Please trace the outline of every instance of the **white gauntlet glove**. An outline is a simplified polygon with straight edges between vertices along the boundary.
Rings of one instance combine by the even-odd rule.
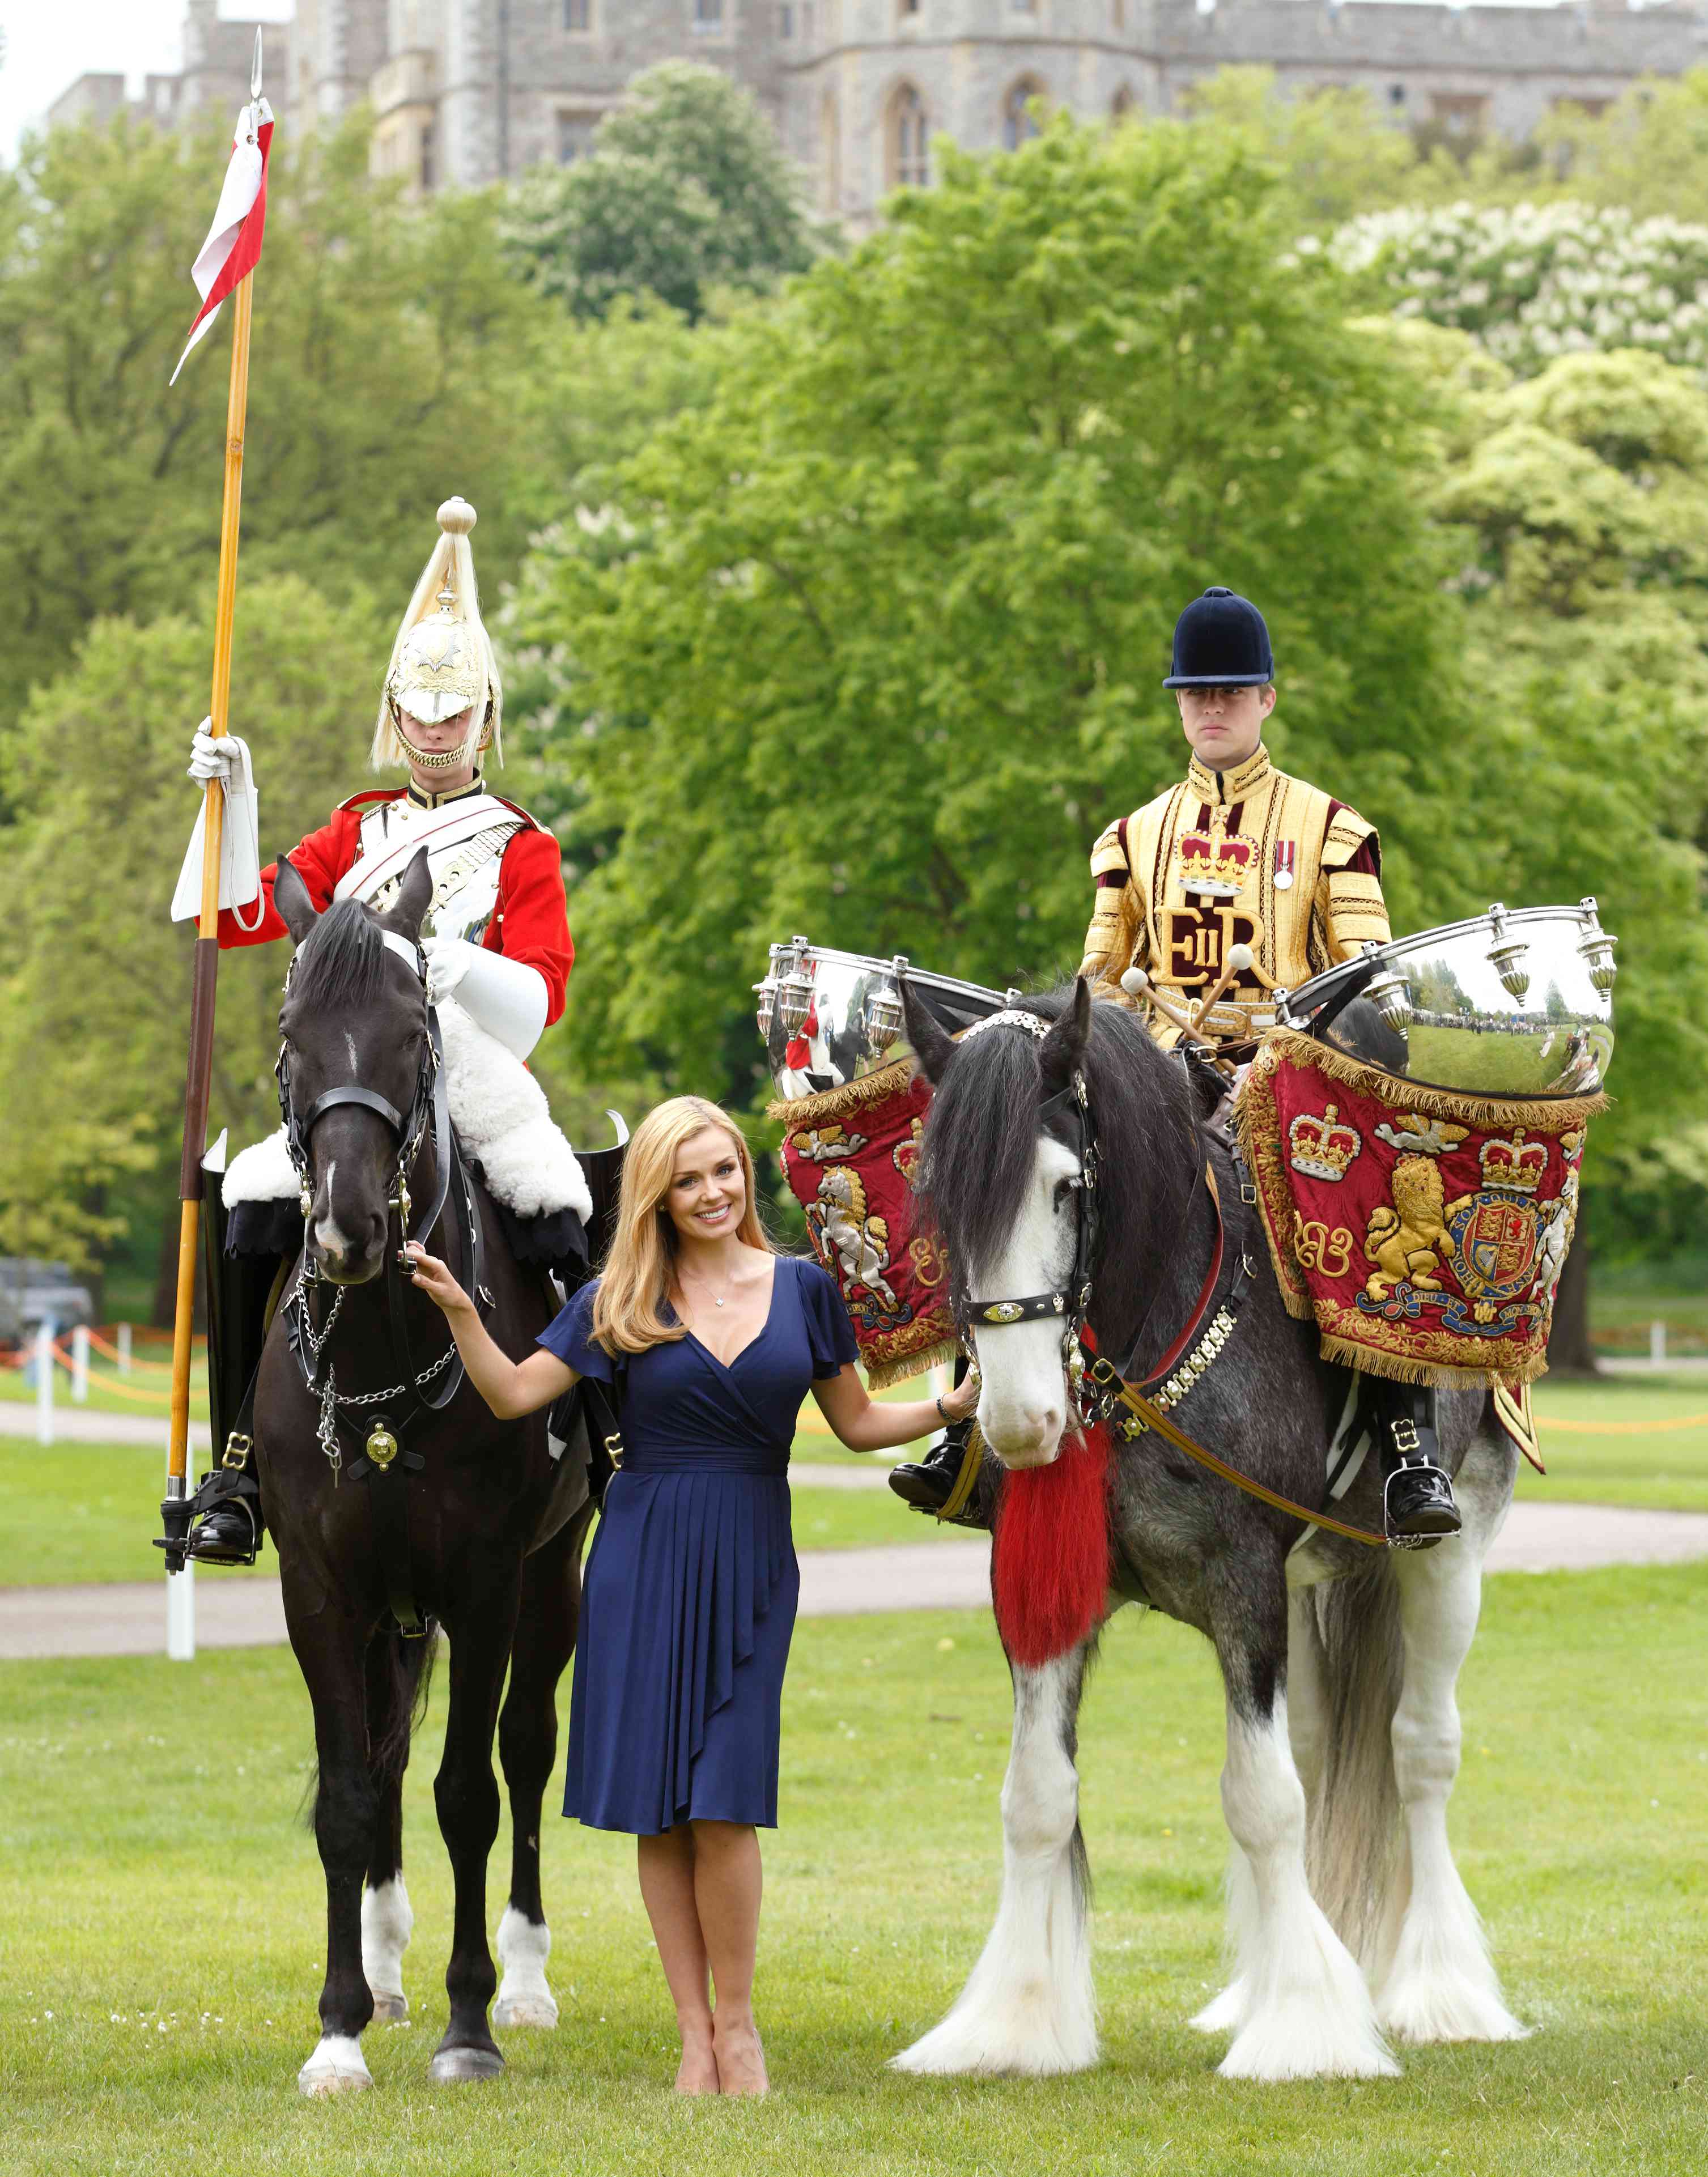
[[[248,750],[244,740],[229,734],[215,738],[208,729],[211,722],[205,718],[193,737],[188,775],[204,794],[209,783],[218,782],[224,796],[219,904],[238,914],[240,925],[249,930],[259,928],[265,909],[259,905],[251,917],[241,913],[259,901],[259,809]],[[199,914],[205,816],[204,799],[173,898],[171,917],[174,921],[192,919]]]
[[[527,1060],[545,1026],[548,1001],[547,985],[538,970],[467,941],[446,936],[429,936],[422,942],[427,966],[428,998],[436,1006],[452,995],[479,1027],[506,1045],[519,1059]]]
[[[229,786],[240,750],[247,756],[246,745],[229,734],[216,738],[210,733],[211,719],[205,717],[193,736],[190,761],[187,775],[201,788],[215,778]]]

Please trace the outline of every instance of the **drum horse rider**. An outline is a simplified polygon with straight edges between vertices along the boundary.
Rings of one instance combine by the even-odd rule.
[[[573,957],[558,841],[523,809],[489,792],[480,767],[488,751],[501,762],[502,684],[490,639],[481,620],[470,537],[475,510],[455,497],[439,509],[439,535],[395,641],[370,753],[374,769],[404,764],[409,783],[355,794],[288,854],[318,912],[348,896],[384,908],[419,848],[427,847],[434,887],[422,932],[430,1001],[443,1010],[453,1117],[468,1144],[469,1121],[457,1107],[459,1080],[472,1079],[488,1108],[523,1102],[529,1122],[510,1136],[516,1154],[505,1158],[503,1136],[472,1143],[513,1245],[521,1258],[577,1275],[585,1268],[587,1203],[577,1165],[521,1063],[562,1010]],[[247,1384],[258,1364],[278,1271],[301,1247],[303,1209],[281,1133],[235,1159],[222,1190],[229,1222],[218,1273],[223,1383]],[[253,1478],[228,1465],[231,1475],[196,1527],[188,1554],[207,1563],[250,1562],[262,1532],[261,1507]],[[204,724],[194,738],[190,778],[226,781],[239,837],[254,837],[254,793],[247,746],[233,737],[212,738]],[[286,934],[272,898],[276,863],[259,871],[259,898],[221,908],[221,946],[262,944]]]
[[[1275,1018],[1275,996],[1391,936],[1382,891],[1379,839],[1372,825],[1341,801],[1274,768],[1261,736],[1276,698],[1271,639],[1258,608],[1226,588],[1211,587],[1186,608],[1176,625],[1170,676],[1192,756],[1185,779],[1103,832],[1091,854],[1096,901],[1080,968],[1100,997],[1147,1008],[1150,1031],[1165,1049],[1181,1045],[1192,1007],[1214,996],[1193,1034],[1225,1069],[1247,1061]],[[1370,1378],[1390,1532],[1425,1541],[1459,1530],[1450,1480],[1434,1460],[1433,1394],[1426,1389]],[[963,1467],[968,1431],[953,1429],[919,1464],[897,1466],[891,1486],[916,1508],[936,1514],[948,1501]],[[973,1493],[963,1524],[986,1525],[987,1488]]]

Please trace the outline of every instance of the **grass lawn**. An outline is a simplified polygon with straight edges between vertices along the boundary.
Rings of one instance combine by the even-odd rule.
[[[679,2103],[669,2093],[670,2022],[632,1876],[632,1847],[549,1819],[544,1840],[559,2029],[507,2036],[510,2075],[494,2087],[432,2090],[425,2065],[443,2023],[450,1883],[429,1798],[445,1690],[437,1687],[408,1784],[409,1880],[418,1921],[406,1969],[415,2020],[367,2037],[378,2092],[327,2105],[301,2101],[293,2076],[312,2045],[322,1961],[323,1890],[313,1841],[295,1820],[310,1747],[307,1699],[284,1651],[0,1667],[0,2163],[9,2177],[191,2172],[453,2177],[475,2173],[965,2173],[1402,2177],[1452,2169],[1490,2177],[1700,2172],[1708,2136],[1708,1958],[1699,1934],[1708,1864],[1699,1815],[1708,1776],[1701,1675],[1677,1663],[1700,1649],[1708,1567],[1492,1580],[1463,1689],[1466,1757],[1452,1820],[1461,1868],[1487,1919],[1511,2004],[1538,2032],[1524,2044],[1409,2051],[1401,2080],[1256,2087],[1214,2076],[1218,2053],[1183,2023],[1219,1977],[1221,1703],[1208,1648],[1165,1620],[1117,1619],[1087,1701],[1081,1752],[1083,1820],[1098,1883],[1095,1941],[1106,2056],[1094,2073],[1049,2082],[918,2082],[882,2066],[951,2001],[990,1924],[1001,1858],[997,1802],[1010,1707],[1006,1675],[985,1612],[802,1623],[785,1697],[782,1829],[770,1840],[758,2002],[778,2090],[768,2103]]]
[[[1708,1416],[1708,1375],[1622,1375],[1589,1383],[1556,1383],[1545,1377],[1535,1392],[1547,1478],[1521,1464],[1519,1493],[1526,1498],[1602,1503],[1669,1509],[1708,1511],[1708,1418],[1688,1428],[1663,1426],[1689,1416]],[[1574,1431],[1574,1422],[1591,1425]],[[1603,1433],[1613,1424],[1619,1432]]]
[[[152,1367],[121,1377],[109,1362],[91,1362],[86,1401],[73,1404],[70,1376],[64,1367],[56,1368],[54,1395],[55,1409],[74,1412],[111,1412],[155,1421],[164,1431],[169,1411],[170,1377]],[[33,1384],[25,1381],[21,1369],[0,1367],[0,1400],[34,1405],[37,1395]],[[191,1418],[205,1425],[208,1418],[205,1363],[199,1353],[192,1367],[190,1398]]]
[[[62,1443],[44,1449],[26,1439],[0,1436],[0,1587],[140,1580],[156,1576],[161,1562],[151,1540],[160,1530],[158,1505],[163,1492],[164,1452],[139,1447]],[[800,1548],[826,1548],[973,1539],[964,1529],[941,1526],[907,1510],[887,1488],[855,1491],[811,1487],[809,1463],[794,1478],[794,1534]],[[252,1573],[276,1578],[277,1558],[267,1547]],[[204,1570],[207,1579],[253,1576],[243,1572]],[[850,1466],[853,1455],[838,1450],[838,1463]]]

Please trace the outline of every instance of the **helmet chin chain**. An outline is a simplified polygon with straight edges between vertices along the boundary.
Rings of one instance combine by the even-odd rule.
[[[392,707],[392,727],[412,765],[434,772],[447,771],[469,762],[491,745],[490,720],[484,722],[477,734],[470,734],[463,741],[448,750],[428,750],[417,748],[403,730],[403,714],[394,701]]]

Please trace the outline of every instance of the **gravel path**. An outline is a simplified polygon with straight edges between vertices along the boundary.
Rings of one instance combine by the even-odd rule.
[[[971,1540],[800,1552],[802,1615],[838,1616],[897,1610],[980,1607],[988,1604],[988,1550]],[[1521,1503],[1514,1506],[1488,1567],[1495,1572],[1537,1572],[1708,1558],[1708,1514],[1671,1513],[1591,1505]],[[87,1586],[0,1589],[0,1659],[161,1653],[165,1639],[165,1601],[161,1581]],[[205,1649],[276,1645],[286,1638],[277,1580],[226,1578],[210,1570],[199,1575],[195,1596],[198,1643]]]

